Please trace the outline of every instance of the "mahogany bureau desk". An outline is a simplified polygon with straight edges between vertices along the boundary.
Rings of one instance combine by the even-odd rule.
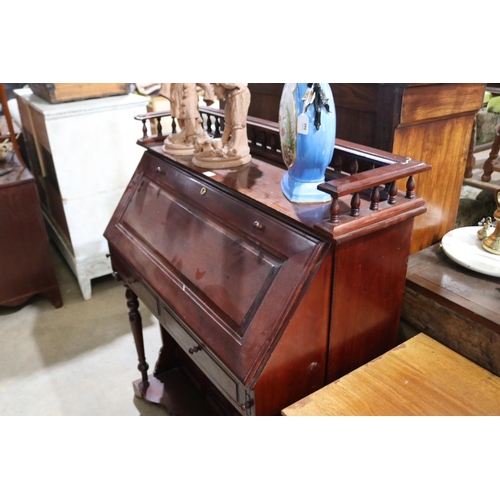
[[[281,192],[280,181],[284,173],[277,123],[248,118],[247,125],[252,161],[241,168],[207,171],[193,166],[190,156],[173,156],[162,152],[163,136],[148,137],[145,125],[143,138],[137,142],[147,148],[105,232],[115,276],[125,284],[130,320],[138,355],[141,378],[134,383],[135,394],[149,401],[165,405],[172,414],[278,415],[283,408],[394,347],[396,340],[414,217],[425,212],[424,201],[415,195],[413,175],[431,168],[425,163],[338,140],[328,180],[318,188],[331,194],[332,203],[300,205],[290,203]],[[145,358],[138,298],[160,321],[163,345],[152,374]],[[208,131],[216,136],[223,128],[223,112],[212,108],[201,109]],[[137,117],[144,122],[166,115],[159,113]],[[407,178],[406,191],[397,191],[397,180]]]

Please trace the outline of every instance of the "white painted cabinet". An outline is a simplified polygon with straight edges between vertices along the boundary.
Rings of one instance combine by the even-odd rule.
[[[30,167],[37,181],[43,210],[51,237],[62,253],[76,276],[85,300],[91,299],[91,280],[112,272],[109,260],[106,256],[108,249],[103,233],[143,153],[143,149],[135,144],[142,134],[142,124],[134,119],[135,115],[147,112],[148,99],[134,94],[85,100],[58,104],[51,104],[32,93],[28,88],[15,91],[23,126],[23,131]]]

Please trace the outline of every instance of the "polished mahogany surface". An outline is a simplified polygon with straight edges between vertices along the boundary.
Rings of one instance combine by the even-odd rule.
[[[127,302],[142,378],[134,384],[136,395],[175,410],[176,380],[190,381],[206,404],[216,413],[234,413],[244,415],[277,415],[284,407],[390,349],[396,340],[413,219],[426,211],[422,199],[414,195],[413,175],[431,168],[427,164],[343,142],[338,145],[336,161],[321,189],[331,194],[332,203],[301,205],[292,204],[281,194],[280,181],[284,171],[275,147],[278,130],[272,124],[249,119],[250,137],[260,137],[252,149],[252,163],[240,168],[209,171],[194,167],[189,156],[172,156],[161,151],[162,138],[144,138],[138,142],[147,149],[104,234],[109,243],[113,268],[127,288]],[[141,302],[160,320],[163,345],[152,375],[145,357],[139,308]],[[406,192],[395,189],[397,179],[408,178]],[[264,143],[274,145],[263,150],[266,156],[257,154]],[[211,118],[221,117],[216,109]]]

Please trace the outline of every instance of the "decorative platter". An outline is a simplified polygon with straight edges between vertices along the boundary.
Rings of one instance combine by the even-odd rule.
[[[483,249],[481,240],[478,239],[477,232],[482,228],[479,226],[472,226],[470,227],[463,227],[455,229],[447,233],[442,239],[442,247],[445,254],[455,262],[470,270],[491,276],[500,277],[500,255],[493,254]]]

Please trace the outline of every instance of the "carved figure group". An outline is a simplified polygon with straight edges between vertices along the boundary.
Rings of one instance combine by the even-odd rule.
[[[176,154],[193,154],[193,164],[203,168],[229,168],[247,164],[251,159],[247,136],[246,123],[250,99],[250,92],[246,83],[217,83],[213,84],[177,83],[170,83],[161,85],[160,94],[168,99],[171,105],[171,114],[177,121],[181,130],[168,136],[164,142],[164,151]],[[204,130],[198,107],[198,87],[203,90],[203,99],[207,105],[212,105],[216,98],[225,101],[225,124],[223,134],[220,139],[211,138]]]
[[[170,101],[171,113],[172,117],[176,118],[180,131],[169,135],[164,142],[164,150],[176,154],[186,155],[194,153],[194,146],[196,142],[200,137],[204,140],[208,136],[203,129],[198,107],[198,94],[197,87],[200,87],[204,92],[203,99],[207,105],[211,105],[216,100],[211,85],[206,83],[163,83],[160,90],[159,94]]]

